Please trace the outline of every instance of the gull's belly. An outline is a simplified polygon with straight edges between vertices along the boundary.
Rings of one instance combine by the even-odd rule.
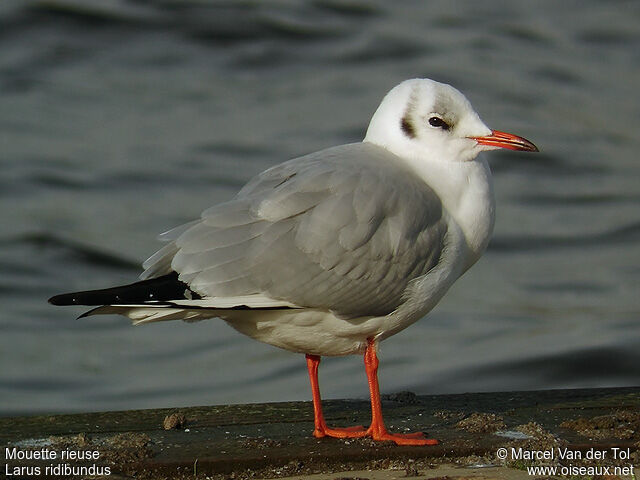
[[[368,338],[382,340],[399,332],[421,318],[433,308],[448,289],[453,281],[448,278],[437,277],[439,285],[434,285],[427,298],[418,298],[405,302],[397,310],[386,316],[347,318],[341,318],[326,310],[313,309],[257,310],[243,310],[227,311],[221,317],[236,330],[256,340],[294,352],[326,356],[340,356],[364,352]],[[418,282],[420,293],[424,292],[424,285],[430,283],[424,278]]]
[[[388,317],[364,317],[353,319],[342,319],[325,310],[307,309],[255,311],[248,310],[233,312],[224,315],[223,319],[236,330],[256,340],[294,352],[326,356],[337,356],[362,353],[366,346],[367,338],[374,337],[384,330]]]

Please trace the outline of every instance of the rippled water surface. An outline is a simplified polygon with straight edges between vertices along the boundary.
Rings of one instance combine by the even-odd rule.
[[[248,1],[1,1],[0,12],[0,414],[16,414],[310,399],[303,357],[246,339],[218,320],[189,324],[174,322],[134,328],[121,316],[74,320],[83,309],[56,308],[45,303],[50,294],[135,281],[141,261],[157,249],[156,234],[198,216],[202,209],[229,198],[253,175],[278,162],[325,147],[360,140],[382,95],[401,80],[422,75],[453,84],[465,93],[488,126],[526,136],[543,150],[538,156],[504,152],[492,155],[498,210],[495,235],[484,258],[462,278],[429,316],[381,345],[381,381],[383,392],[407,390],[423,393],[640,385],[640,182],[640,102],[640,6],[637,2],[555,1],[472,2]],[[323,361],[321,379],[324,397],[364,397],[368,394],[360,358],[350,357]]]

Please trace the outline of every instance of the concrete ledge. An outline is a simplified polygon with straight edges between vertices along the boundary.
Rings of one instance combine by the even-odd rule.
[[[45,467],[65,464],[71,467],[96,466],[90,473],[100,473],[97,467],[109,467],[109,478],[171,479],[236,478],[267,478],[362,469],[393,467],[415,473],[436,463],[507,465],[521,469],[528,465],[528,459],[497,459],[497,448],[511,446],[542,450],[559,447],[574,451],[628,449],[632,457],[619,465],[637,464],[637,451],[640,447],[640,392],[639,388],[626,388],[487,393],[427,396],[416,396],[408,392],[384,397],[385,419],[390,431],[421,431],[440,440],[440,445],[429,447],[401,447],[387,443],[374,443],[369,440],[316,439],[311,436],[313,418],[310,402],[235,405],[43,416],[0,418],[0,439],[5,457],[3,471],[11,475],[14,467],[40,467],[38,478],[59,478],[63,476],[45,474]],[[370,416],[368,400],[331,400],[323,403],[329,425],[343,426],[355,424],[368,425]],[[78,460],[59,457],[64,452],[98,452],[99,459]],[[33,459],[5,458],[10,455],[27,455],[36,451],[57,453],[56,459]],[[605,464],[594,460],[584,465]]]

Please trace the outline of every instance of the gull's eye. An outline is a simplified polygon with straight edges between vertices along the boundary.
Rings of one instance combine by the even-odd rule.
[[[451,126],[447,123],[441,118],[436,116],[433,116],[428,119],[429,124],[433,127],[440,128],[444,130],[448,130]]]

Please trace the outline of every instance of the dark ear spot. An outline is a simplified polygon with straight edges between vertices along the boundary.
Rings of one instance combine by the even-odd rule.
[[[413,125],[408,117],[408,115],[405,115],[401,120],[401,128],[404,133],[410,138],[415,138],[416,136],[415,130]]]

